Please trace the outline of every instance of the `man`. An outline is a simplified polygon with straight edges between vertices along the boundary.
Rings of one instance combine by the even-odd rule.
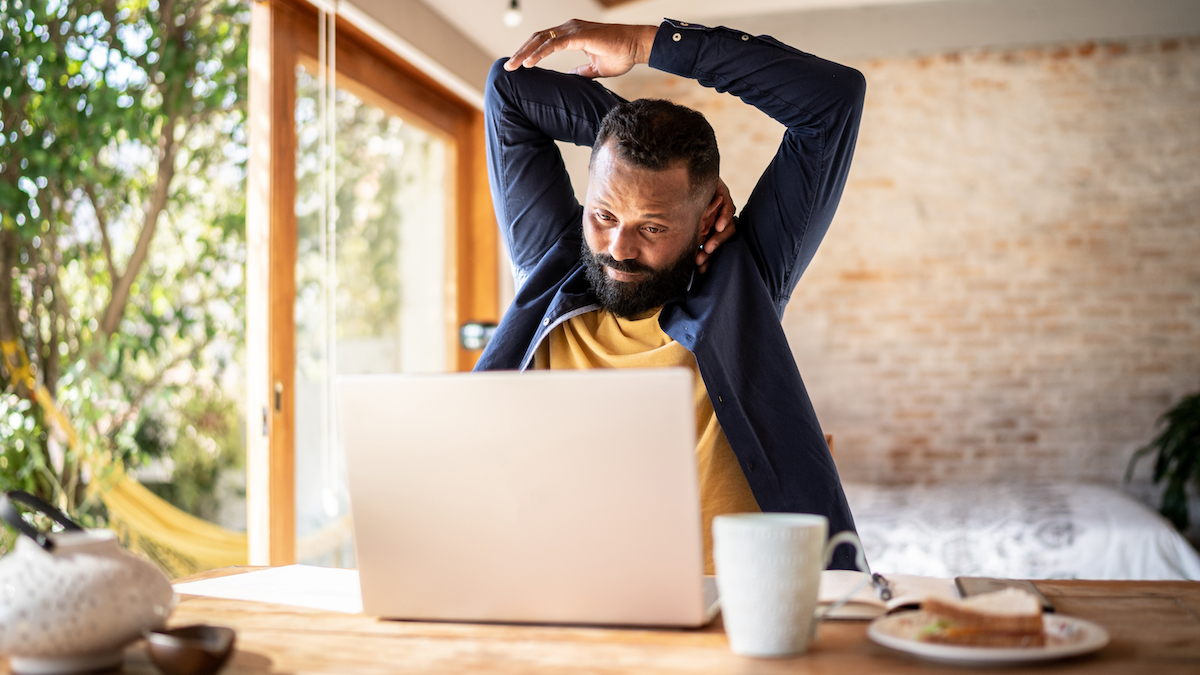
[[[516,296],[476,368],[496,369],[683,366],[696,372],[697,446],[707,566],[711,574],[711,518],[720,513],[752,510],[819,513],[829,517],[831,534],[855,528],[826,442],[779,322],[787,301],[829,226],[845,184],[859,124],[865,83],[858,71],[810,56],[769,38],[668,20],[658,27],[609,25],[575,21],[533,35],[510,59],[497,62],[490,74],[486,96],[489,173],[496,213],[518,284]],[[719,178],[716,138],[700,114],[662,101],[625,102],[592,79],[626,73],[638,62],[740,97],[787,127],[782,144],[746,204],[733,232],[728,194]],[[577,203],[554,139],[593,146],[586,204]],[[542,58],[565,49],[582,50],[590,61],[567,75],[533,68]],[[597,427],[580,433],[604,433],[621,442],[620,420],[597,420]],[[851,552],[842,546],[833,566],[854,569]]]

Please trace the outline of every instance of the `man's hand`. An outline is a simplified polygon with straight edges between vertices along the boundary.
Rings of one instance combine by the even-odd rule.
[[[590,63],[572,69],[570,73],[590,78],[619,76],[629,71],[635,64],[648,62],[657,27],[613,24],[603,24],[577,20],[571,20],[557,27],[535,33],[513,55],[505,65],[506,70],[513,71],[521,67],[532,67],[551,54],[565,50],[580,50],[587,55]]]
[[[713,228],[709,236],[702,244],[701,249],[696,257],[696,264],[700,273],[706,273],[709,259],[719,246],[733,236],[736,230],[736,221],[734,216],[736,209],[729,190],[723,179],[719,179],[717,191],[713,198],[713,203],[719,202],[718,211]]]

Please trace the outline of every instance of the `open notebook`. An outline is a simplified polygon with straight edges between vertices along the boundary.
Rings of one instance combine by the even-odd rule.
[[[828,618],[841,619],[872,619],[890,612],[918,607],[923,600],[929,597],[959,599],[959,594],[953,579],[899,574],[888,574],[886,579],[892,591],[892,598],[886,602],[881,599],[874,585],[868,584],[858,591],[849,602],[833,611]],[[837,570],[822,571],[818,602],[823,606],[831,605],[863,581],[865,574],[857,571]]]

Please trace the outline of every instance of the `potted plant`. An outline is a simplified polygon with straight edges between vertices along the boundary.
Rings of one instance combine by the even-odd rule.
[[[1159,419],[1159,424],[1166,424],[1161,433],[1147,445],[1136,451],[1131,459],[1125,477],[1125,483],[1129,482],[1136,464],[1146,454],[1156,452],[1153,476],[1153,483],[1157,485],[1165,480],[1166,488],[1162,495],[1160,512],[1182,531],[1187,529],[1190,523],[1186,490],[1189,480],[1200,487],[1200,391],[1186,397]]]

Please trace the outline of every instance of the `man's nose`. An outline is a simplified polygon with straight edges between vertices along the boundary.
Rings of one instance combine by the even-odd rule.
[[[631,260],[636,258],[639,252],[637,248],[635,239],[636,233],[623,227],[616,227],[608,247],[608,252],[611,257],[616,260]]]

